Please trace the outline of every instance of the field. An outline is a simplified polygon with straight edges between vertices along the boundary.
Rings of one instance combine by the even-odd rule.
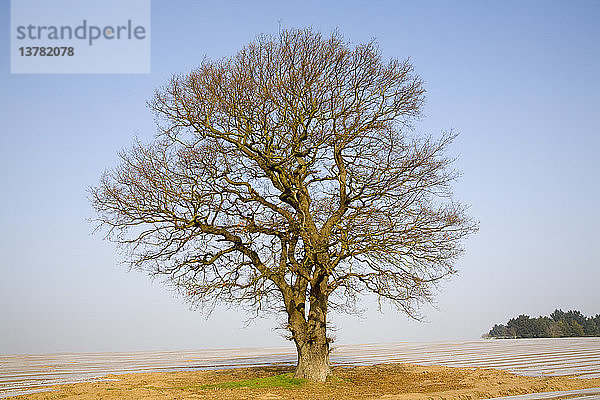
[[[293,381],[289,375],[295,356],[292,350],[287,348],[214,350],[170,352],[102,353],[0,356],[0,398],[50,388],[55,391],[35,393],[18,397],[27,399],[90,398],[157,398],[239,399],[243,398],[328,399],[419,399],[423,398],[478,399],[529,393],[595,388],[600,397],[600,338],[595,338],[560,339],[504,340],[435,343],[406,343],[339,346],[332,353],[335,378],[324,384]]]

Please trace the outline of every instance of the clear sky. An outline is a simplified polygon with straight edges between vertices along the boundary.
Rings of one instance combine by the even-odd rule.
[[[211,59],[231,55],[260,33],[276,33],[279,20],[284,27],[313,27],[327,33],[336,28],[355,44],[376,37],[386,57],[411,58],[428,91],[424,117],[416,129],[433,134],[452,127],[461,133],[453,148],[463,175],[455,187],[456,198],[471,205],[470,214],[480,221],[480,232],[466,242],[466,253],[457,264],[460,274],[444,284],[435,308],[423,308],[428,323],[414,322],[387,307],[381,315],[371,300],[364,303],[367,310],[361,318],[332,315],[338,343],[477,339],[494,324],[523,313],[535,316],[548,314],[556,308],[577,309],[588,315],[600,313],[600,260],[598,256],[600,217],[600,1],[464,1],[460,2],[368,1],[236,2],[152,0],[152,74],[133,75],[11,75],[9,56],[9,1],[0,1],[0,112],[2,116],[0,162],[0,353],[185,349],[283,345],[272,320],[258,320],[246,326],[244,314],[235,310],[217,310],[209,319],[190,309],[157,281],[119,265],[114,245],[93,234],[86,218],[93,216],[85,188],[96,184],[103,170],[116,164],[118,151],[131,143],[134,135],[148,140],[155,132],[152,116],[144,102],[174,73],[190,71],[205,55]]]

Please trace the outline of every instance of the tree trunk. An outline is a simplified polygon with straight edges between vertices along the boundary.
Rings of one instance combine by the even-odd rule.
[[[295,374],[295,377],[315,381],[324,382],[331,373],[329,361],[329,341],[326,334],[327,298],[325,294],[327,280],[326,276],[322,276],[320,280],[311,286],[310,305],[310,310],[306,319],[304,319],[304,306],[300,307],[290,320],[290,324],[292,328],[292,335],[297,348],[298,362]]]
[[[295,377],[315,381],[324,382],[331,373],[331,369],[329,363],[329,345],[323,329],[323,336],[315,339],[314,341],[304,342],[304,343],[296,341],[297,353],[298,359]]]
[[[308,318],[304,318],[304,304],[300,303],[298,307],[292,309],[288,316],[289,328],[297,350],[297,366],[295,374],[295,378],[301,378],[310,380],[323,382],[331,373],[329,362],[329,342],[326,335],[326,331],[325,312],[315,312],[316,307],[312,306]]]
[[[324,382],[329,375],[331,375],[331,369],[329,363],[329,344],[325,335],[324,329],[322,336],[313,341],[301,343],[296,341],[298,360],[295,375],[296,378],[301,378],[313,381]]]

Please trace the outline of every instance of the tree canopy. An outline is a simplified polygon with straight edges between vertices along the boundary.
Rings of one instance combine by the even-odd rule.
[[[485,337],[502,338],[538,338],[600,336],[600,314],[593,317],[587,317],[575,310],[564,312],[557,308],[550,316],[540,316],[536,318],[531,318],[527,315],[520,315],[515,318],[511,318],[506,325],[502,324],[495,324]]]
[[[214,61],[206,59],[190,73],[174,76],[149,102],[160,131],[151,143],[138,142],[121,153],[121,164],[106,171],[91,194],[99,226],[126,251],[124,259],[131,266],[165,278],[190,302],[203,308],[225,303],[245,306],[251,313],[274,312],[284,316],[290,336],[298,350],[297,376],[321,381],[329,374],[327,316],[329,309],[352,312],[360,295],[370,293],[393,304],[410,316],[417,316],[418,305],[431,299],[438,281],[455,273],[454,263],[462,250],[461,241],[477,227],[466,214],[464,205],[452,200],[451,184],[458,176],[446,151],[456,135],[450,131],[439,138],[415,134],[410,124],[421,115],[425,91],[409,60],[384,60],[375,41],[351,46],[337,31],[326,37],[312,29],[290,29],[273,36],[263,35],[240,50],[235,56]]]

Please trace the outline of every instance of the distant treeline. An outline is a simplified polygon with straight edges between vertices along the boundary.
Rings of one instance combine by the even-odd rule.
[[[581,312],[573,310],[567,312],[557,309],[549,317],[543,316],[535,318],[531,318],[527,315],[520,315],[516,318],[510,319],[506,325],[497,324],[483,337],[506,338],[540,338],[571,337],[594,336],[600,336],[600,313],[594,317],[587,317],[581,314]]]

